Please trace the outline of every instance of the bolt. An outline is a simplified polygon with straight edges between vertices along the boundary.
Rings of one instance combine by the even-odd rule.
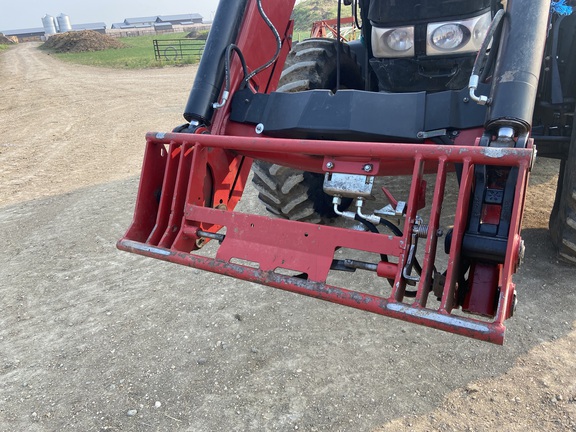
[[[329,169],[333,169],[334,167],[334,163],[332,162],[327,162],[326,164],[326,168]]]
[[[466,96],[463,100],[464,103],[468,103],[469,102],[469,98],[467,97]]]
[[[424,138],[425,138],[425,136],[424,132],[418,132],[417,134],[417,138],[421,139]]]
[[[370,173],[373,169],[373,165],[371,164],[365,164],[363,168],[364,172]]]
[[[264,130],[264,125],[261,123],[257,125],[255,130],[257,134],[262,134]]]

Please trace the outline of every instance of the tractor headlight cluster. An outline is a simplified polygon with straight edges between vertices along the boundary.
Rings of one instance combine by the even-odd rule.
[[[453,54],[470,53],[478,51],[485,37],[491,22],[491,13],[487,12],[482,15],[465,20],[447,22],[427,23],[426,28],[425,53],[430,56]],[[412,57],[416,54],[415,26],[392,28],[382,28],[374,26],[372,30],[372,47],[375,58],[389,58]]]
[[[475,52],[479,50],[486,35],[491,22],[491,13],[489,12],[479,16],[466,20],[454,22],[448,22],[428,24],[427,28],[426,55],[444,55],[448,53],[466,53]]]

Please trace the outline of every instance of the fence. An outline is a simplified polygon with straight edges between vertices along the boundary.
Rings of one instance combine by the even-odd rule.
[[[121,28],[107,29],[106,34],[112,37],[133,37],[147,35],[171,33],[197,33],[210,30],[211,25],[207,24],[179,25],[175,24],[171,28],[165,29],[160,29],[153,26],[134,28]]]
[[[186,58],[200,58],[204,49],[206,41],[205,39],[166,39],[160,40],[157,39],[153,40],[155,59],[157,61],[172,61],[183,60]]]

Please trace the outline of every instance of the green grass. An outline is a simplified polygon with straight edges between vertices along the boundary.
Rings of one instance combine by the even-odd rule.
[[[193,64],[198,62],[200,58],[194,57],[186,57],[182,60],[170,61],[156,61],[154,55],[153,40],[181,39],[185,37],[187,33],[171,33],[171,34],[139,36],[135,37],[119,38],[119,40],[127,46],[124,48],[99,51],[75,53],[53,53],[51,54],[64,61],[100,67],[134,69],[139,69],[169,65]],[[204,42],[198,41],[199,45]]]
[[[4,44],[0,44],[0,52],[1,52],[10,48],[10,45]]]
[[[100,67],[131,69],[140,69],[158,67],[170,65],[195,64],[199,62],[199,58],[195,57],[186,57],[182,60],[168,61],[164,59],[161,61],[156,61],[154,55],[153,40],[183,39],[187,33],[171,33],[173,34],[153,35],[147,35],[143,36],[119,38],[118,40],[125,44],[125,48],[105,50],[101,51],[74,53],[59,53],[51,52],[51,55],[68,62]],[[310,30],[295,32],[293,38],[295,42],[303,40],[310,37]],[[10,46],[7,45],[0,45],[0,52]],[[204,42],[198,41],[199,45]]]
[[[310,30],[306,30],[308,31],[294,31],[293,36],[293,41],[295,42],[299,42],[304,40],[310,38]]]
[[[314,0],[312,1],[304,1],[298,4],[293,10],[292,17],[295,22],[295,30],[304,32],[306,31],[310,32],[313,22],[326,19],[336,18],[338,6],[334,0]],[[342,7],[343,16],[348,16],[350,8],[348,7]]]

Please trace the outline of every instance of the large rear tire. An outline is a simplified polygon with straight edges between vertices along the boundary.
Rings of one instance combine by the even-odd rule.
[[[272,214],[288,219],[316,223],[336,216],[332,207],[332,198],[323,192],[323,175],[315,173],[306,172],[262,161],[256,160],[253,165],[253,184],[259,193],[258,197]],[[277,92],[296,92],[317,89],[336,90],[337,60],[337,42],[329,39],[309,39],[297,44],[288,56],[279,83]],[[340,88],[348,88],[363,89],[362,72],[348,46],[343,43],[341,54],[341,81]]]

